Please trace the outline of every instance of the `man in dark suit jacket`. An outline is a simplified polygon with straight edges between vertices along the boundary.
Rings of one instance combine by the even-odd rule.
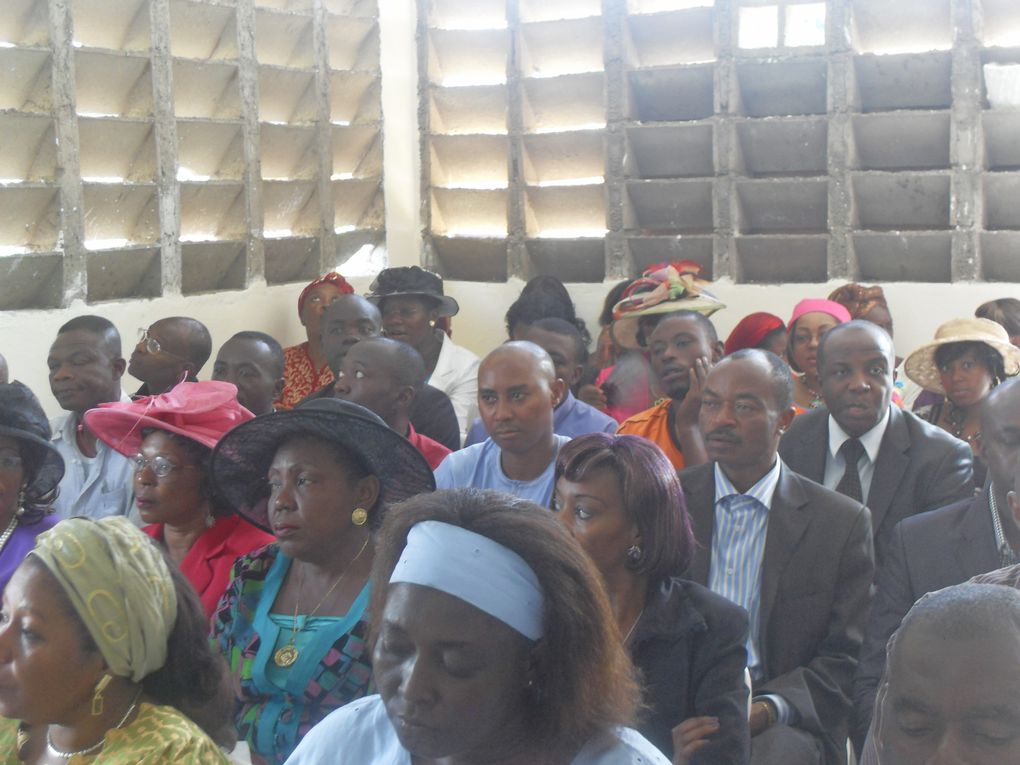
[[[905,519],[894,528],[885,563],[877,578],[877,588],[854,685],[854,721],[851,735],[859,752],[862,747],[871,721],[875,696],[885,668],[887,642],[913,604],[927,593],[967,581],[972,577],[1019,561],[1016,551],[1020,551],[1020,523],[1014,518],[1007,497],[1020,463],[1020,381],[1014,378],[1000,385],[981,404],[981,453],[988,467],[990,482],[979,496]]]
[[[751,717],[752,764],[785,765],[846,763],[846,730],[851,710],[850,690],[867,612],[874,567],[870,516],[864,506],[791,472],[776,456],[780,435],[793,417],[790,369],[775,355],[761,350],[738,351],[717,364],[707,376],[699,421],[711,463],[687,469],[680,474],[699,547],[687,576],[742,604],[752,615],[752,631],[748,647],[753,686]]]
[[[823,399],[827,405],[797,417],[780,443],[779,454],[792,471],[865,503],[871,511],[877,566],[880,571],[894,526],[906,517],[970,497],[974,490],[971,452],[966,443],[890,404],[893,383],[894,351],[891,337],[877,325],[862,321],[852,321],[828,331],[819,345],[817,359]],[[856,447],[859,458],[847,465],[845,449]]]

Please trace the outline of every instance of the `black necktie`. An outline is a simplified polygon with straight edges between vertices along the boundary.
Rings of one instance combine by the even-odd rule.
[[[859,439],[851,438],[844,442],[839,451],[845,461],[845,472],[836,487],[836,491],[859,502],[864,501],[860,476],[858,469],[858,461],[864,453],[864,449]]]

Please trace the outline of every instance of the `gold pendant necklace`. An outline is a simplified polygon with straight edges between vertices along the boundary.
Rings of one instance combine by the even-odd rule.
[[[286,644],[275,651],[273,655],[273,661],[278,667],[289,668],[296,662],[299,656],[299,650],[296,645],[296,639],[297,635],[308,621],[316,613],[326,600],[335,590],[350,569],[357,561],[368,546],[369,538],[367,538],[357,554],[331,586],[313,609],[307,615],[302,626],[298,628],[298,616],[301,590],[303,586],[303,567],[300,571],[298,594],[295,600],[295,608],[293,620],[291,627],[291,634]]]

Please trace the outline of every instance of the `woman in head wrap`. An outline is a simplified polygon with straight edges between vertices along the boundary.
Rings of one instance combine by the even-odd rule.
[[[361,765],[368,763],[454,762],[464,764],[505,762],[559,765],[668,765],[669,761],[628,724],[633,720],[638,694],[631,667],[594,565],[548,510],[501,493],[464,489],[419,496],[404,503],[386,518],[373,571],[374,674],[379,693],[335,712],[307,736],[289,762],[293,765]]]
[[[575,439],[561,449],[556,461],[554,503],[558,519],[592,558],[607,589],[616,622],[630,656],[644,681],[644,714],[637,729],[668,756],[703,765],[739,765],[748,761],[750,743],[746,678],[748,621],[746,611],[702,586],[680,578],[690,563],[696,545],[677,472],[659,448],[643,438],[596,433]]]
[[[59,520],[50,513],[50,505],[56,496],[56,490],[64,472],[63,459],[51,443],[51,431],[41,406],[31,391],[20,382],[0,385],[0,592],[4,588],[21,561],[34,545],[37,536],[53,526]]]
[[[385,268],[372,284],[367,299],[377,305],[382,315],[384,334],[412,346],[421,355],[425,365],[428,384],[446,393],[454,407],[460,429],[460,442],[464,442],[467,431],[477,415],[477,377],[479,358],[472,352],[454,343],[438,324],[458,313],[459,305],[455,299],[444,294],[442,278],[417,266]]]
[[[757,312],[744,317],[732,330],[725,343],[724,354],[729,355],[739,350],[757,348],[767,350],[785,359],[788,341],[786,327],[780,318],[772,314],[763,312]]]
[[[98,765],[224,765],[228,762],[209,736],[218,735],[225,744],[229,712],[222,660],[214,653],[207,639],[207,623],[196,596],[182,575],[170,566],[149,538],[122,516],[99,519],[78,518],[62,521],[41,536],[4,591],[0,640],[0,764],[86,762]]]
[[[220,602],[213,622],[213,638],[230,666],[236,697],[234,720],[241,738],[247,741],[255,763],[282,763],[309,729],[331,711],[369,692],[371,680],[370,652],[367,647],[368,576],[374,553],[372,534],[388,503],[434,488],[433,475],[420,451],[373,413],[351,402],[325,398],[312,400],[292,410],[264,415],[239,425],[221,440],[213,455],[212,473],[222,494],[247,519],[276,535],[278,541],[238,560],[232,573],[234,578]]]
[[[821,404],[821,389],[816,365],[817,350],[821,339],[829,329],[851,320],[851,316],[845,307],[831,300],[805,299],[796,305],[788,325],[788,338],[787,357],[789,365],[794,372],[794,404],[798,412],[804,412]]]
[[[322,348],[321,337],[321,317],[326,307],[343,294],[351,294],[355,291],[342,275],[334,271],[317,278],[304,287],[298,298],[298,311],[301,323],[305,328],[307,338],[305,342],[284,349],[284,388],[280,396],[274,403],[275,408],[290,409],[307,396],[333,381],[333,376]]]
[[[84,414],[85,423],[100,440],[136,462],[133,485],[136,508],[146,526],[142,529],[157,541],[184,573],[198,593],[207,616],[211,617],[230,580],[231,569],[237,558],[274,541],[273,537],[235,514],[230,506],[213,491],[209,467],[212,450],[223,435],[235,426],[252,418],[252,414],[238,403],[234,384],[214,381],[179,384],[167,393],[126,402],[102,404]]]

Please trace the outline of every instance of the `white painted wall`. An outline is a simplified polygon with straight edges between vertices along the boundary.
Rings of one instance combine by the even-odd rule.
[[[8,360],[13,378],[23,381],[35,391],[51,415],[60,411],[49,392],[45,361],[48,348],[61,324],[73,317],[90,312],[110,318],[121,332],[128,354],[139,329],[165,316],[188,315],[205,322],[213,336],[214,350],[236,331],[249,328],[269,332],[287,346],[305,339],[296,313],[296,301],[302,285],[267,287],[263,285],[239,292],[106,303],[97,305],[75,304],[65,310],[0,312],[0,351]],[[420,246],[420,195],[417,123],[417,71],[415,59],[415,0],[383,0],[380,4],[383,87],[386,217],[390,264],[409,265],[418,261]],[[937,325],[948,318],[973,314],[974,307],[987,300],[1008,295],[1020,297],[1020,285],[988,284],[923,285],[902,283],[885,285],[896,327],[896,344],[901,355],[931,338]],[[482,355],[505,339],[503,316],[524,285],[516,279],[504,284],[447,283],[447,291],[461,303],[461,314],[453,323],[455,341]],[[825,297],[838,284],[757,286],[718,282],[715,291],[729,307],[714,318],[723,337],[742,316],[763,309],[787,319],[795,303],[804,297]],[[579,312],[596,335],[594,321],[609,285],[569,285]],[[356,276],[350,279],[359,292],[366,291],[372,276]],[[124,387],[132,391],[137,383],[128,379]],[[207,379],[211,363],[200,376]]]

